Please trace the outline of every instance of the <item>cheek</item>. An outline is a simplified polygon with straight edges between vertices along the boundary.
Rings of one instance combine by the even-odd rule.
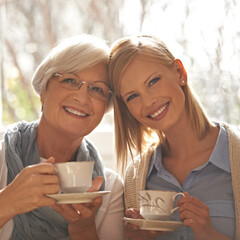
[[[139,106],[132,104],[128,104],[130,105],[127,105],[128,110],[132,116],[136,119],[138,119],[140,116],[140,107],[137,107]]]
[[[106,110],[106,108],[107,104],[102,102],[96,102],[98,103],[93,103],[94,109],[95,109],[95,113],[98,115],[95,115],[99,118],[102,118]]]
[[[181,87],[182,86],[178,86],[175,91],[175,95],[177,96],[177,101],[180,103],[184,102],[185,104],[185,95]]]

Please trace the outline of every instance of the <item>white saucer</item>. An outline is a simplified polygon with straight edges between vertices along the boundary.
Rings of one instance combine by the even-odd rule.
[[[47,196],[56,200],[58,204],[64,204],[81,203],[85,203],[92,202],[92,201],[94,198],[102,196],[106,194],[110,193],[110,191],[100,191],[98,192],[93,192],[75,193],[69,193],[53,194],[47,195]]]
[[[126,221],[132,224],[139,226],[140,229],[145,230],[163,231],[174,231],[176,228],[184,226],[184,225],[182,222],[178,221],[163,221],[153,220],[139,219],[125,218],[124,216],[124,221]]]

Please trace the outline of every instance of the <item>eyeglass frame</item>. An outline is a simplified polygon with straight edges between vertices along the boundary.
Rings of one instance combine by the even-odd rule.
[[[68,88],[71,90],[79,90],[82,86],[83,84],[87,84],[87,88],[88,90],[93,88],[94,87],[93,84],[89,83],[90,82],[79,80],[81,81],[76,82],[79,83],[75,86],[77,87],[73,89]],[[113,94],[113,92],[107,84],[103,83],[104,84],[105,84],[108,89],[107,94],[108,92],[108,96],[102,95],[107,98],[108,98],[112,96]],[[52,77],[62,77],[62,74],[55,72],[57,73],[53,73]],[[72,73],[67,73],[70,74],[74,74]],[[60,81],[57,82],[61,83]],[[92,96],[91,94],[88,95]]]

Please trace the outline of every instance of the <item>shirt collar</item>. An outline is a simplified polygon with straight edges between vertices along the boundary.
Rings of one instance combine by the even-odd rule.
[[[218,124],[220,129],[217,141],[213,151],[208,162],[210,162],[217,167],[229,173],[231,172],[230,162],[229,157],[229,144],[228,135],[227,131],[223,125],[223,124],[220,123]]]
[[[195,170],[199,170],[206,166],[206,165],[210,163],[223,170],[229,173],[231,172],[229,157],[229,149],[228,138],[228,134],[224,126],[221,124],[216,123],[219,127],[220,129],[216,144],[212,153],[207,163],[195,169]],[[162,163],[162,155],[161,146],[159,146],[153,154],[149,165],[148,177],[151,173],[152,172],[154,167],[155,167],[158,172],[158,174],[162,174],[160,173],[166,170]]]

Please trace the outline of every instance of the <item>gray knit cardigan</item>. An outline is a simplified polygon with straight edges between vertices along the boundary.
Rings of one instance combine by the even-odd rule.
[[[139,158],[135,159],[128,167],[125,176],[124,192],[125,204],[126,209],[130,208],[134,208],[139,209],[139,201],[137,195],[137,191],[145,189],[147,173],[148,173],[149,162],[154,151],[155,151],[156,147],[152,146],[149,151],[144,154]],[[225,123],[224,124],[228,132],[229,140],[229,144],[230,162],[232,179],[232,183],[233,193],[235,204],[235,217],[236,221],[235,232],[235,240],[240,240],[240,177],[239,173],[240,169],[240,131],[233,127]]]

